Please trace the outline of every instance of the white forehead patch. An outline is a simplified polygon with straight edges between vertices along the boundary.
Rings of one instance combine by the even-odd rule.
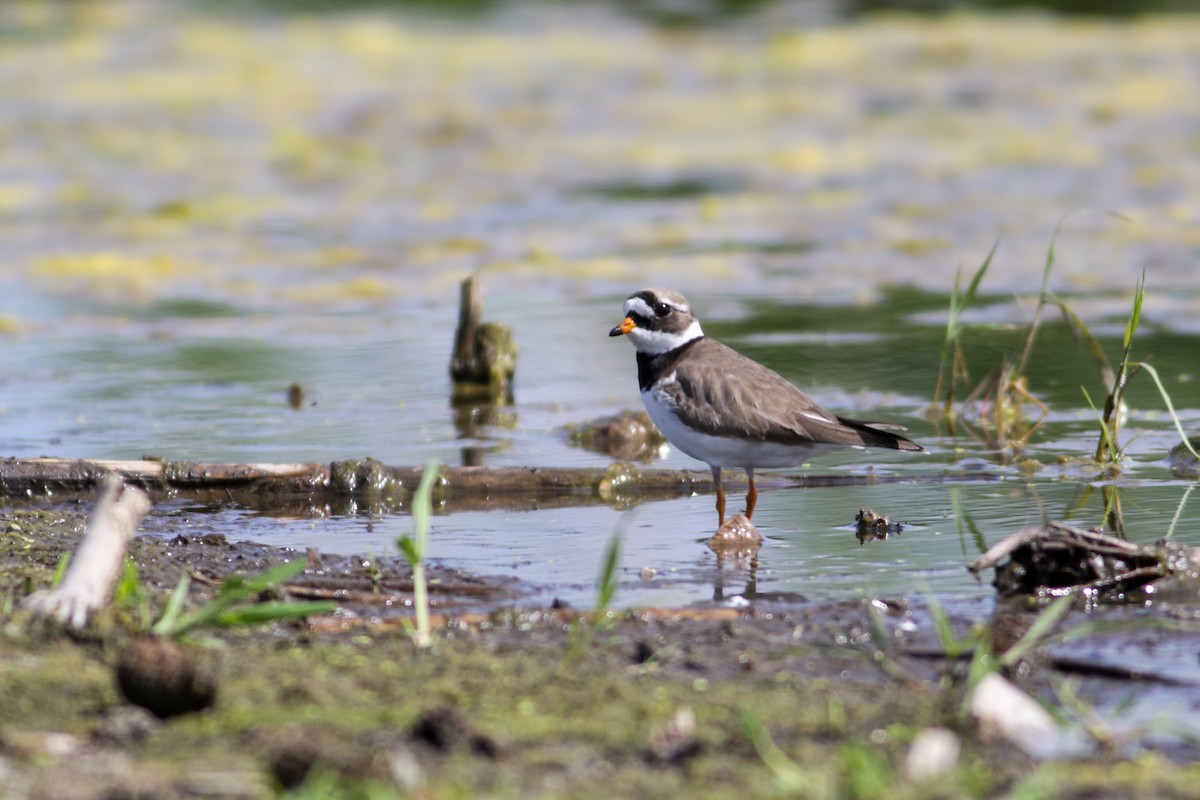
[[[640,297],[635,296],[626,300],[624,304],[624,311],[626,315],[636,314],[643,317],[649,317],[653,316],[653,311],[645,301]]]

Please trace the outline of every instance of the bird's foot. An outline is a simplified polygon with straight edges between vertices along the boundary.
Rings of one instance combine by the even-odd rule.
[[[763,539],[762,535],[747,516],[740,514],[736,514],[723,522],[717,531],[707,542],[708,547],[720,555],[733,555],[740,558],[754,555],[761,546]]]

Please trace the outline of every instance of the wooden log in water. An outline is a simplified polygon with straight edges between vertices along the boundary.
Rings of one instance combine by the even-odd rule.
[[[298,492],[328,484],[329,466],[316,464],[209,464],[194,462],[158,460],[143,460],[67,459],[44,457],[29,459],[0,459],[0,496],[35,495],[88,491],[114,472],[128,481],[150,490],[169,489],[245,487],[259,485],[272,485],[279,491]]]
[[[482,282],[477,271],[461,283],[460,311],[450,368],[452,383],[452,405],[498,404],[513,404],[513,380],[516,368],[517,350],[510,326],[504,324],[483,322]]]
[[[186,497],[197,503],[220,505],[235,504],[270,514],[303,518],[364,512],[385,513],[407,510],[424,468],[416,466],[389,466],[369,458],[328,463],[238,464],[156,460],[135,461],[44,458],[0,460],[0,497],[58,496],[88,493],[109,473],[115,472],[131,484],[143,487],[156,498],[166,494]],[[709,470],[647,469],[619,461],[606,467],[518,467],[444,466],[434,491],[435,511],[442,513],[475,510],[520,510],[605,504],[624,509],[640,502],[711,493],[714,489]],[[758,489],[837,487],[886,483],[942,482],[993,479],[987,474],[894,475],[866,474],[823,475],[773,472],[756,475]],[[724,481],[727,491],[738,492],[746,487],[743,474],[732,470]]]
[[[29,459],[0,459],[0,497],[89,491],[113,471],[148,490],[180,490],[203,489],[280,493],[368,495],[386,493],[395,489],[411,492],[419,483],[423,466],[390,466],[369,458],[326,463],[242,464],[155,460],[72,459],[40,457]],[[442,466],[437,496],[446,499],[476,495],[496,495],[508,493],[594,493],[607,494],[648,492],[703,493],[714,489],[709,470],[642,468],[619,461],[607,467],[532,467]],[[919,479],[909,475],[822,475],[783,473],[764,473],[756,476],[759,488],[852,486],[890,483],[989,479],[988,475],[928,476]],[[732,471],[724,480],[726,487],[735,491],[746,486],[744,476]]]
[[[368,496],[412,492],[420,481],[423,466],[389,466],[371,459],[340,461],[329,463],[239,464],[149,460],[140,461],[45,458],[0,460],[0,496],[33,495],[88,491],[111,473],[120,474],[128,481],[151,490],[217,489],[285,494],[318,494]],[[655,469],[645,470],[619,463],[606,468],[582,467],[442,467],[437,496],[445,500],[455,497],[512,493],[599,493],[673,490],[684,493],[712,490],[709,471]]]

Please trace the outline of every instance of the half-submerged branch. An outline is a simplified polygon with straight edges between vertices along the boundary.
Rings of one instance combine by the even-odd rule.
[[[1097,531],[1081,529],[1063,522],[1051,522],[1026,528],[997,543],[968,567],[973,572],[995,567],[994,585],[1002,596],[1034,595],[1050,596],[1082,591],[1096,593],[1108,600],[1135,600],[1144,586],[1168,577],[1192,579],[1200,553],[1172,542],[1162,542],[1152,545],[1138,545]]]
[[[244,503],[251,506],[356,503],[388,508],[407,508],[423,474],[420,466],[389,466],[371,459],[338,461],[327,464],[222,464],[169,461],[125,461],[37,458],[0,460],[0,496],[44,495],[91,491],[107,474],[118,473],[129,483],[154,491],[200,496],[213,491],[224,501]],[[625,463],[615,463],[607,467],[442,467],[434,492],[435,507],[447,510],[581,505],[603,503],[622,505],[653,498],[665,499],[713,491],[709,470],[644,469]],[[914,481],[913,476],[860,475],[793,475],[776,473],[759,477],[758,488],[838,486]],[[737,480],[728,480],[727,488],[738,489]],[[935,475],[934,480],[954,479]]]

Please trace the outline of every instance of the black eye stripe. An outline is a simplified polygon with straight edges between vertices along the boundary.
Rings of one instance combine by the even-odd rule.
[[[669,324],[680,315],[686,318],[690,314],[690,310],[686,305],[661,297],[652,291],[646,290],[630,296],[626,302],[625,309],[627,316],[631,317],[639,326],[648,322],[653,327]]]
[[[655,296],[649,292],[640,292],[632,296],[631,299],[636,298],[641,300],[647,307],[652,308],[659,302]]]

